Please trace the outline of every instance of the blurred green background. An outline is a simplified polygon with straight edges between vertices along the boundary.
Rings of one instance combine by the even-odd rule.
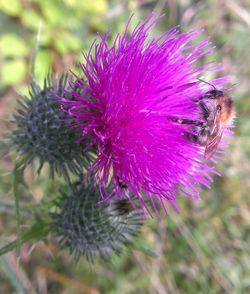
[[[81,52],[87,50],[95,38],[97,31],[105,33],[112,27],[111,38],[118,32],[122,31],[129,16],[134,13],[133,23],[145,18],[152,11],[165,16],[154,31],[157,35],[175,24],[180,24],[183,31],[204,28],[205,32],[216,46],[215,52],[210,59],[221,62],[234,87],[232,93],[237,110],[235,134],[231,139],[226,161],[219,163],[218,170],[223,176],[215,179],[212,189],[203,191],[201,203],[193,203],[187,199],[180,200],[181,214],[172,213],[161,221],[153,220],[148,221],[132,249],[125,249],[120,257],[114,257],[110,263],[98,262],[92,266],[83,260],[75,267],[67,252],[59,252],[58,246],[54,239],[45,244],[41,242],[24,246],[20,253],[21,259],[14,251],[0,258],[0,293],[95,293],[219,293],[250,293],[250,178],[250,102],[249,91],[250,69],[250,0],[237,0],[126,0],[122,1],[102,0],[0,0],[0,101],[1,135],[12,127],[8,121],[16,105],[17,92],[28,92],[27,85],[30,81],[31,58],[34,51],[39,23],[42,24],[40,48],[36,61],[35,77],[41,82],[51,68],[58,75],[69,68],[74,69],[81,60]],[[46,208],[46,200],[54,196],[56,189],[54,182],[46,180],[46,176],[33,177],[31,171],[27,169],[25,177],[30,189],[23,188],[20,192],[21,206],[21,222],[23,227],[30,226],[33,218]],[[1,246],[16,236],[15,209],[10,172],[13,167],[13,160],[11,154],[1,158],[0,199],[0,218]]]

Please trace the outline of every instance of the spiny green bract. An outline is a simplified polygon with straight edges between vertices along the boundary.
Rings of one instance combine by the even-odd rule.
[[[112,200],[111,205],[103,204],[97,204],[101,199],[98,189],[90,184],[86,186],[82,184],[78,185],[76,184],[71,186],[68,193],[61,193],[61,197],[57,202],[58,212],[52,214],[52,226],[54,232],[59,238],[62,248],[67,248],[71,253],[77,262],[81,256],[85,256],[87,260],[93,262],[96,257],[100,257],[105,260],[109,259],[112,253],[120,254],[123,245],[128,245],[132,243],[135,236],[139,233],[142,222],[142,216],[140,211],[134,209],[127,200]]]
[[[53,177],[55,172],[69,179],[69,172],[76,174],[80,174],[83,168],[87,168],[91,157],[88,153],[83,153],[84,144],[76,143],[76,140],[79,136],[78,130],[72,129],[66,126],[65,119],[71,118],[62,112],[59,105],[57,104],[55,96],[58,95],[67,96],[62,90],[66,85],[68,81],[67,76],[63,75],[58,81],[49,76],[45,79],[43,89],[35,82],[31,82],[30,98],[22,95],[18,101],[21,107],[14,116],[15,130],[12,132],[11,139],[14,145],[16,145],[18,153],[20,154],[25,165],[32,163],[37,158],[41,164],[38,169],[38,173],[45,163],[49,163],[51,176]]]

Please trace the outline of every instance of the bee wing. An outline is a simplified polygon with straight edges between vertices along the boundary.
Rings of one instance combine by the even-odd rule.
[[[215,114],[214,118],[213,127],[210,134],[207,139],[204,156],[207,160],[208,159],[213,155],[217,148],[221,140],[223,134],[224,128],[224,127],[220,122],[221,111],[220,108],[218,108]]]

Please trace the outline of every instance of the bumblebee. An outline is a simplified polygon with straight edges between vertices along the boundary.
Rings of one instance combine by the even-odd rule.
[[[180,124],[190,124],[194,126],[192,134],[187,134],[187,137],[191,140],[198,143],[200,145],[205,147],[204,156],[208,160],[215,152],[221,140],[224,131],[226,126],[231,122],[235,114],[235,112],[232,98],[224,93],[223,91],[219,90],[213,85],[209,83],[199,79],[201,81],[208,84],[214,88],[207,92],[194,101],[198,103],[201,111],[201,120],[178,119],[174,119],[174,121]]]

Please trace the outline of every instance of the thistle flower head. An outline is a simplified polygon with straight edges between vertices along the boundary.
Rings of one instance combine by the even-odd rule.
[[[202,120],[200,107],[197,102],[207,90],[207,85],[196,79],[207,72],[211,74],[220,70],[219,66],[208,64],[198,65],[202,58],[212,51],[208,39],[204,40],[197,45],[192,45],[191,41],[201,32],[180,33],[177,28],[173,28],[155,39],[148,36],[151,29],[160,19],[151,14],[144,23],[139,22],[129,36],[129,22],[123,34],[117,36],[111,46],[108,45],[108,35],[104,36],[99,35],[100,40],[98,44],[94,43],[88,54],[84,55],[85,61],[81,66],[85,80],[76,76],[68,95],[73,96],[72,101],[62,97],[59,100],[64,110],[74,117],[72,127],[81,130],[81,138],[89,141],[88,147],[93,145],[97,146],[98,154],[90,169],[96,176],[103,194],[104,200],[109,200],[112,196],[129,198],[130,193],[139,198],[143,207],[147,208],[146,200],[150,201],[157,213],[156,201],[165,208],[164,202],[169,202],[177,209],[176,196],[181,192],[193,198],[199,198],[198,186],[203,185],[208,187],[212,181],[208,173],[214,170],[203,163],[204,147],[189,139],[187,135],[193,132],[193,125],[178,123],[178,119],[195,120]],[[224,77],[210,81],[215,85],[221,88],[226,81]],[[104,188],[108,186],[110,175],[113,189],[110,193]]]
[[[83,147],[75,142],[79,135],[79,131],[68,128],[63,121],[65,115],[60,111],[60,107],[55,101],[54,92],[59,95],[63,95],[62,88],[66,86],[67,80],[67,76],[62,76],[60,80],[56,80],[50,76],[45,80],[43,88],[34,82],[31,85],[30,97],[21,96],[18,101],[21,107],[14,116],[14,120],[15,128],[11,135],[11,140],[15,146],[25,165],[32,163],[36,158],[40,163],[39,172],[44,163],[48,163],[50,167],[50,172],[53,177],[55,171],[56,172],[63,175],[69,179],[69,171],[79,175],[83,168],[87,166],[91,156],[81,151]]]
[[[77,262],[81,256],[85,256],[87,260],[92,261],[98,256],[105,260],[109,259],[112,253],[120,253],[124,245],[128,245],[132,243],[135,236],[137,235],[142,224],[142,218],[138,211],[133,209],[126,200],[112,200],[112,206],[106,204],[97,206],[97,202],[101,200],[100,194],[97,188],[90,185],[86,186],[81,184],[75,184],[70,187],[68,193],[62,193],[60,198],[57,202],[58,212],[52,214],[54,232],[59,238],[62,247],[69,250],[73,255]]]

